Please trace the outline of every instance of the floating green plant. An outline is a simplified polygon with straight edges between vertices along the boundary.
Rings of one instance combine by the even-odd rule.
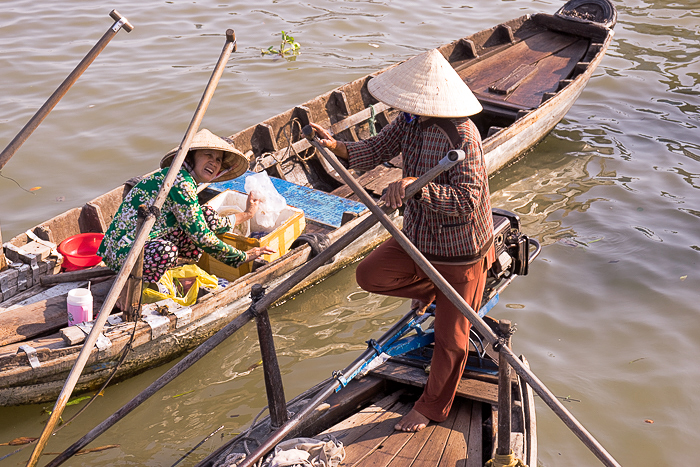
[[[291,36],[284,31],[282,31],[282,41],[278,49],[275,49],[273,45],[265,49],[261,49],[262,55],[277,55],[288,59],[294,60],[295,56],[299,54],[301,45]]]

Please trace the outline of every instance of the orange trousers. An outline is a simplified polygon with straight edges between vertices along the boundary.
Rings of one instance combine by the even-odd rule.
[[[434,284],[393,238],[378,247],[359,264],[356,271],[356,279],[359,286],[368,292],[414,299],[429,303],[435,300],[436,307],[434,323],[435,343],[430,372],[423,393],[414,406],[417,411],[428,418],[437,422],[444,421],[448,415],[467,360],[469,341],[470,323],[464,316]],[[485,285],[487,271],[493,261],[494,251],[492,247],[488,254],[474,264],[468,265],[433,264],[436,269],[476,312],[479,308]]]

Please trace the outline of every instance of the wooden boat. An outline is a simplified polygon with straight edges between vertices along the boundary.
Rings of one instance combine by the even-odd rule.
[[[268,462],[278,451],[272,449],[279,441],[302,438],[333,442],[336,446],[343,445],[345,457],[340,465],[404,466],[417,465],[452,466],[482,466],[498,452],[496,440],[504,425],[502,419],[508,417],[506,447],[498,446],[529,465],[537,465],[537,441],[535,407],[532,389],[521,379],[507,374],[499,375],[499,353],[485,345],[480,334],[472,328],[467,366],[460,382],[454,403],[447,419],[439,423],[432,422],[422,431],[415,433],[398,432],[393,429],[399,418],[408,413],[427,381],[434,339],[430,324],[434,315],[434,306],[424,316],[411,311],[396,323],[380,339],[368,341],[368,349],[348,367],[293,399],[281,413],[293,414],[284,424],[270,416],[255,423],[200,462],[196,467],[212,467],[251,465],[270,452]],[[501,292],[522,272],[516,264],[521,255],[517,248],[504,248],[502,243],[498,248],[500,253],[507,253],[516,268],[505,274],[490,273],[479,314],[482,318],[493,308]],[[523,237],[519,230],[519,218],[502,211],[494,211],[497,237]],[[528,248],[527,265],[536,258],[540,251],[539,244],[530,239],[535,248]],[[269,412],[274,413],[275,398],[268,387]],[[498,333],[499,323],[490,318],[487,323]],[[505,385],[510,397],[502,398],[503,388],[498,385]],[[504,322],[509,334],[512,329],[509,322]]]
[[[616,11],[606,0],[572,0],[555,15],[539,14],[523,16],[440,47],[440,51],[467,82],[485,109],[473,118],[482,135],[488,171],[491,175],[530,149],[558,123],[578,97],[603,57],[612,37]],[[0,272],[0,398],[0,406],[44,402],[56,398],[80,350],[80,336],[60,334],[65,325],[66,291],[76,283],[50,289],[46,284],[63,277],[51,247],[80,232],[105,232],[127,188],[127,183],[83,205],[50,219],[5,243],[3,249],[10,266]],[[353,140],[365,138],[389,123],[398,112],[376,101],[366,90],[370,74],[230,136],[236,146],[250,158],[250,171],[266,171],[285,187],[287,201],[305,211],[306,233],[325,233],[332,243],[363,221],[370,214],[354,202],[349,188],[321,161],[301,132],[302,127],[312,121],[331,128],[340,139]],[[163,363],[189,351],[248,308],[251,285],[258,283],[274,287],[309,259],[312,249],[303,245],[223,287],[205,294],[189,309],[172,309],[166,319],[122,323],[118,314],[111,317],[74,392],[97,389],[117,367],[113,382]],[[359,237],[330,263],[318,269],[289,293],[310,285],[359,257],[386,239],[387,232],[377,226]],[[368,192],[378,197],[386,184],[401,177],[401,159],[399,155],[390,163],[356,176]],[[109,279],[102,283],[93,282],[92,289],[97,308],[110,286]],[[202,202],[231,185],[216,183],[202,192]],[[122,363],[117,363],[123,350],[133,338],[132,349]],[[330,214],[321,208],[316,218],[313,205],[332,208]]]
[[[498,425],[497,406],[497,377],[469,367],[465,372],[448,419],[440,423],[432,423],[418,433],[394,432],[394,423],[410,410],[427,378],[424,370],[408,359],[389,362],[360,379],[351,381],[346,387],[323,400],[287,437],[311,438],[323,440],[331,436],[344,445],[345,459],[340,465],[406,466],[415,465],[481,467],[494,456]],[[537,441],[535,408],[532,390],[519,378],[513,378],[512,383],[513,400],[511,415],[511,448],[515,456],[529,465],[537,465]],[[217,450],[199,463],[196,467],[209,467],[233,465],[225,462],[244,458],[243,438],[247,440],[249,450],[255,449],[271,432],[269,419],[265,418]],[[334,383],[331,377],[291,400],[287,406],[292,413],[302,410],[325,387]]]

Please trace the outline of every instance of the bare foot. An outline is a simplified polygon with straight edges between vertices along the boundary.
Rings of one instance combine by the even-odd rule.
[[[401,419],[395,426],[395,430],[399,431],[412,432],[416,432],[421,430],[426,427],[430,420],[424,416],[414,409],[412,409],[409,413],[403,417]]]

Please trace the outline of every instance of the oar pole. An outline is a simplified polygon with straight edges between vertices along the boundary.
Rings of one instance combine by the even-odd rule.
[[[133,27],[126,18],[121,16],[116,10],[112,10],[109,15],[115,22],[103,35],[82,60],[22,129],[0,154],[0,171],[3,167],[47,116],[65,94],[113,38],[122,28],[129,32],[133,31]]]
[[[42,452],[61,415],[84,368],[100,333],[110,313],[136,262],[154,224],[158,213],[168,195],[187,153],[194,135],[197,131],[228,60],[236,45],[234,31],[230,29],[226,31],[226,41],[216,66],[167,175],[150,211],[136,237],[122,267],[113,284],[95,321],[95,322],[59,395],[50,417],[41,435],[27,464],[28,467],[33,467],[38,462]]]
[[[321,154],[327,160],[359,198],[379,220],[405,251],[440,290],[460,311],[471,323],[492,345],[496,344],[500,352],[505,353],[505,357],[513,368],[535,391],[543,400],[593,453],[605,465],[611,467],[621,467],[614,459],[556,398],[536,376],[505,346],[499,344],[499,339],[490,328],[442,276],[434,267],[399,229],[394,225],[386,214],[376,205],[374,201],[331,152],[320,144],[318,137],[313,136],[311,142]]]

